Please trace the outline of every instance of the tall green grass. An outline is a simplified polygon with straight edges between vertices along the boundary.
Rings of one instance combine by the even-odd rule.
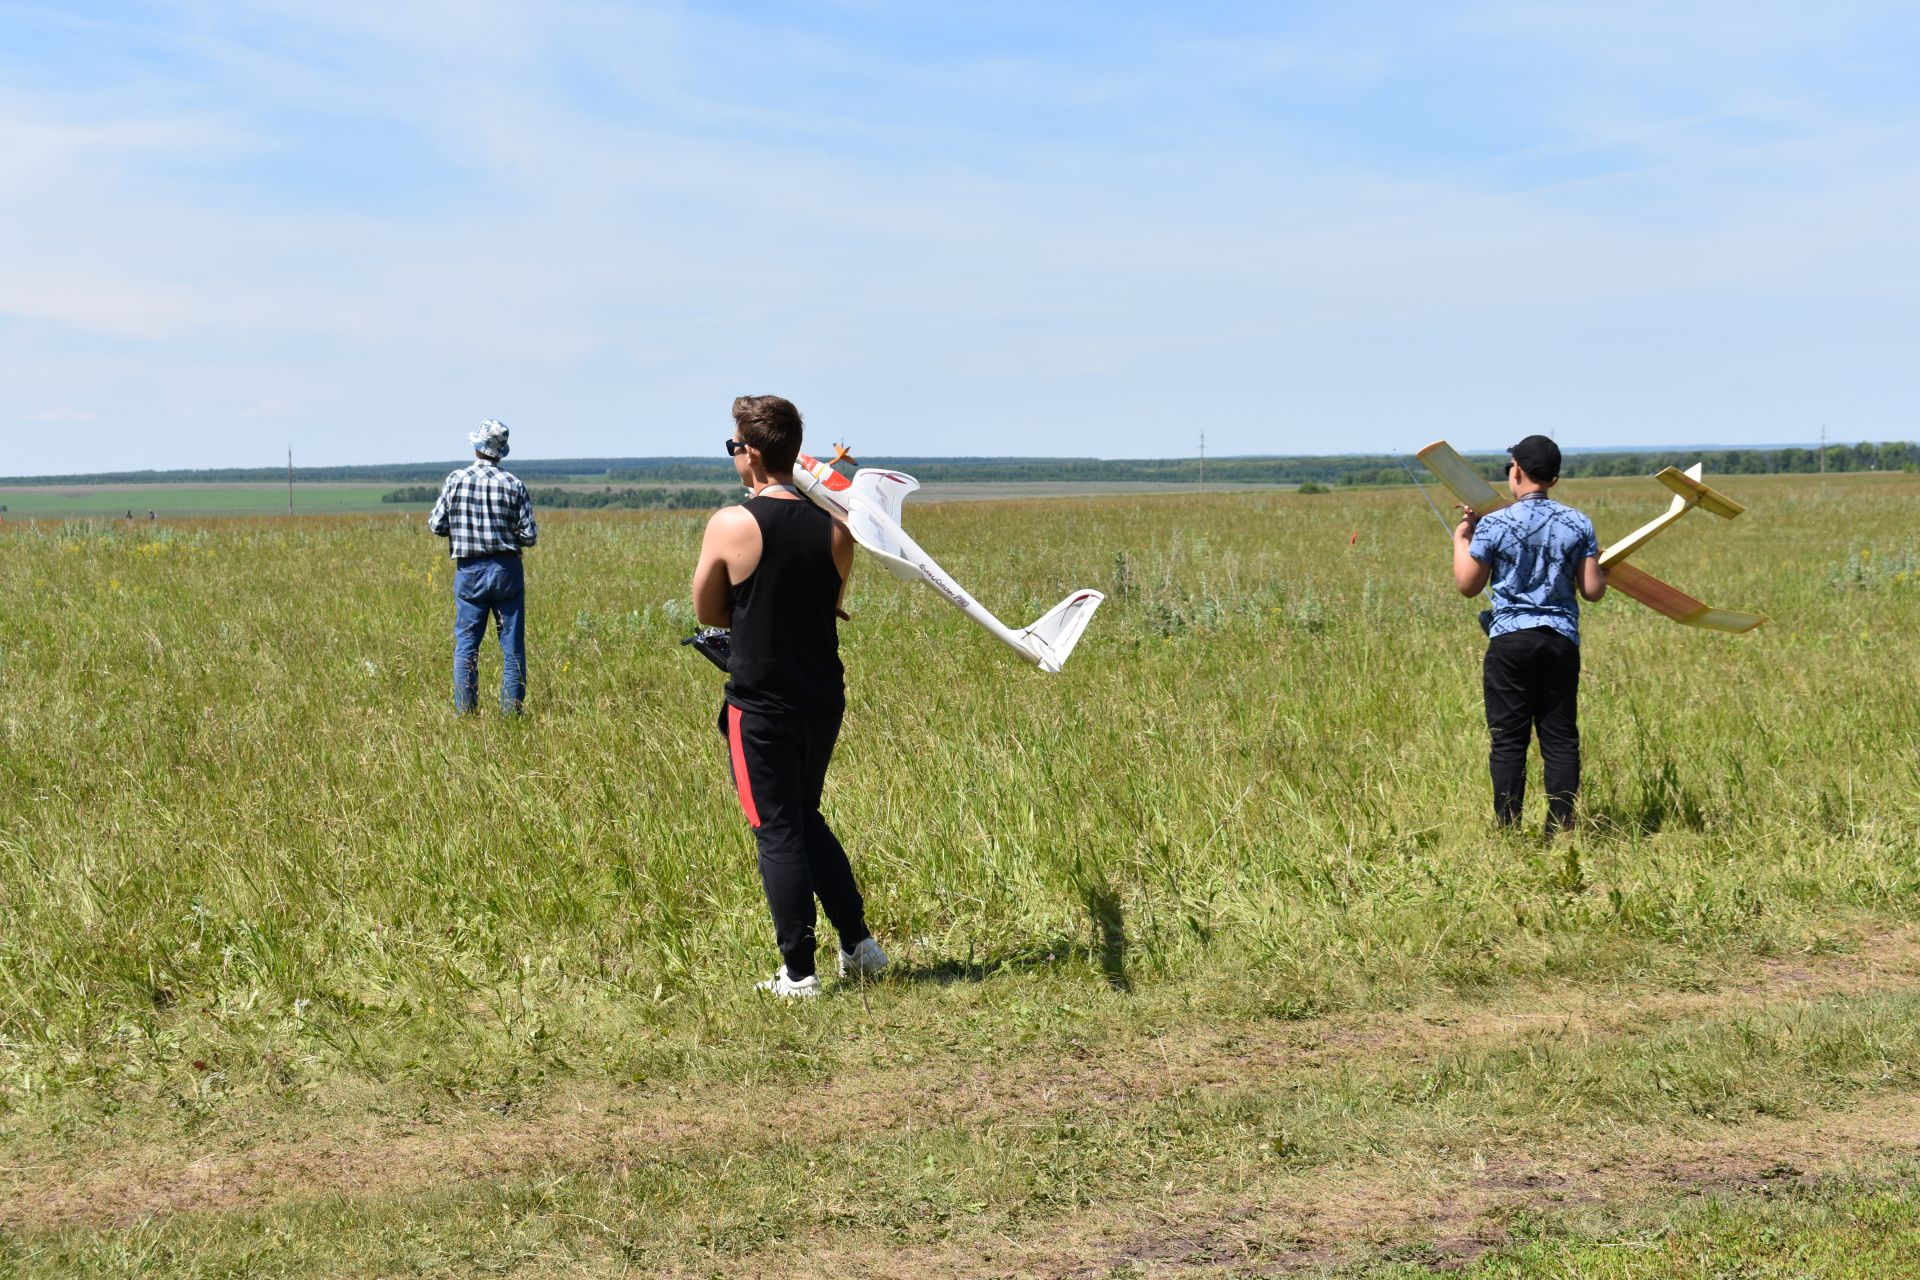
[[[978,1037],[1057,1036],[1075,993],[1170,993],[1226,1016],[1298,1016],[1528,979],[1692,981],[1720,957],[1838,944],[1863,922],[1911,913],[1920,786],[1917,613],[1912,560],[1916,477],[1746,478],[1729,486],[1751,513],[1731,524],[1694,514],[1636,561],[1712,603],[1767,611],[1775,622],[1747,638],[1687,631],[1617,597],[1587,611],[1582,711],[1587,769],[1581,835],[1552,847],[1490,830],[1474,609],[1451,590],[1441,530],[1411,492],[1221,495],[932,506],[908,512],[915,536],[1007,622],[1025,622],[1080,585],[1110,596],[1063,675],[1033,673],[930,593],[859,565],[843,635],[851,703],[825,806],[857,862],[876,931],[923,987],[894,983],[869,998],[925,1011],[943,1000],[985,1001]],[[701,516],[552,514],[529,561],[530,715],[451,718],[449,568],[441,545],[408,515],[151,526],[85,522],[0,528],[0,872],[0,1109],[24,1117],[163,1105],[193,1117],[247,1098],[279,1105],[367,1081],[494,1089],[571,1074],[808,1073],[841,1014],[768,1023],[747,988],[775,963],[751,851],[713,727],[720,678],[675,641],[692,628],[685,587]],[[1567,484],[1607,539],[1664,505],[1646,481]],[[996,998],[995,978],[1044,981],[1053,1014]]]

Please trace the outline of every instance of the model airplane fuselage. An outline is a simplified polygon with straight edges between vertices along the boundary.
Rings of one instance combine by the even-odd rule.
[[[1669,466],[1653,478],[1674,494],[1668,511],[1602,551],[1598,563],[1607,573],[1607,585],[1682,624],[1733,633],[1749,632],[1769,620],[1761,614],[1713,608],[1627,563],[1626,559],[1697,506],[1729,520],[1740,515],[1746,508],[1703,483],[1700,463],[1683,472]],[[1466,506],[1481,517],[1512,503],[1512,499],[1500,493],[1445,441],[1437,441],[1420,450],[1417,457]]]
[[[847,455],[841,447],[832,461],[821,461],[802,454],[794,467],[795,482],[802,494],[846,525],[857,544],[879,559],[897,579],[924,582],[976,623],[1045,672],[1059,672],[1105,596],[1089,588],[1073,592],[1032,624],[1018,631],[1008,628],[957,584],[901,527],[901,505],[906,495],[920,488],[917,481],[904,473],[878,468],[861,468],[850,479],[832,466]]]

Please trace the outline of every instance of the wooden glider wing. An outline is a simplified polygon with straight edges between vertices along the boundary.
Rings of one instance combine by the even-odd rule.
[[[1713,608],[1627,563],[1618,562],[1607,570],[1607,585],[1661,614],[1683,624],[1735,634],[1749,632],[1769,620],[1764,615]]]
[[[1512,499],[1497,492],[1450,444],[1443,440],[1430,444],[1418,451],[1417,456],[1432,474],[1463,503],[1479,515],[1485,515],[1511,504]]]

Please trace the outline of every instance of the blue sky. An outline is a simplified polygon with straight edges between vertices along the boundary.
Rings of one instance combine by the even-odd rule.
[[[1209,454],[1412,449],[1438,436],[1489,449],[1541,429],[1572,445],[1785,442],[1914,438],[1919,414],[1920,11],[1906,4],[1778,3],[1091,5],[699,4],[365,0],[92,4],[0,3],[0,474],[239,464],[406,461],[456,456],[479,418],[506,419],[521,457],[706,453],[726,432],[734,394],[776,391],[800,404],[814,433],[875,454],[1188,455],[1205,431]]]

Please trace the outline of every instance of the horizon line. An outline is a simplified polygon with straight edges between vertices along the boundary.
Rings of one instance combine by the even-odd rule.
[[[1102,462],[1145,463],[1283,461],[1331,458],[1410,458],[1414,450],[1385,449],[1318,452],[1199,455],[943,454],[872,454],[883,462],[981,463]],[[158,476],[192,476],[206,473],[257,472],[262,481],[276,480],[290,473],[296,482],[304,472],[352,470],[458,468],[467,464],[456,458],[397,462],[346,462],[297,465],[229,465],[74,472],[40,472],[0,476],[0,486],[66,481],[78,484],[107,477]],[[1823,442],[1708,444],[1643,444],[1563,446],[1563,453],[1585,456],[1630,453],[1691,453],[1774,452],[1792,449],[1852,448],[1860,445],[1916,444],[1914,440],[1830,440]],[[567,463],[596,464],[603,470],[626,464],[716,464],[724,460],[702,455],[583,455],[554,457],[525,456],[517,461],[549,467]],[[1459,450],[1466,457],[1502,457],[1508,452],[1505,448],[1470,447]],[[510,472],[514,462],[502,464]]]

